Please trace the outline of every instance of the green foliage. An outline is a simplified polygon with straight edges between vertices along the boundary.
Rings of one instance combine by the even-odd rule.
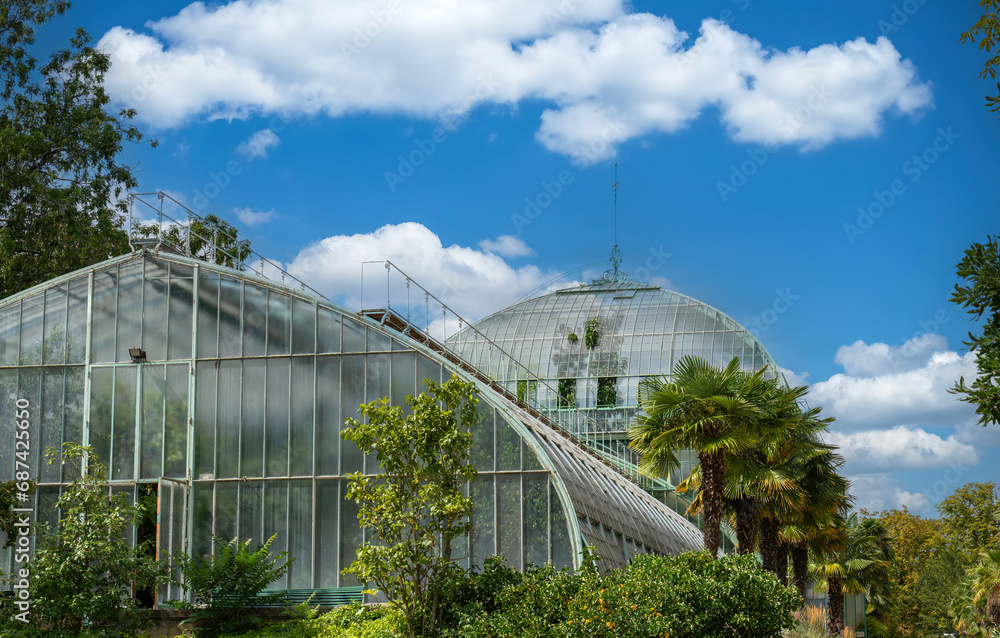
[[[951,300],[979,320],[986,317],[981,336],[969,332],[969,341],[963,343],[976,352],[977,379],[968,387],[963,378],[949,391],[961,395],[961,400],[975,405],[980,423],[985,426],[991,423],[1000,424],[1000,251],[996,236],[987,236],[987,242],[983,244],[973,243],[957,266],[957,274],[967,285],[956,284]],[[994,12],[989,41],[995,39],[998,28]],[[983,4],[996,4],[999,0],[984,0]],[[998,95],[995,109],[1000,108],[1000,94]],[[988,41],[985,37],[980,46]]]
[[[792,625],[792,611],[803,602],[794,590],[783,587],[774,576],[763,572],[753,557],[726,557],[717,561],[704,552],[672,557],[638,556],[629,567],[599,575],[592,567],[575,574],[567,570],[556,571],[551,566],[529,569],[518,582],[507,585],[496,597],[496,610],[488,613],[485,607],[459,626],[446,628],[445,636],[480,638],[515,636],[527,638],[619,637],[623,636],[720,637],[776,638]]]
[[[8,0],[0,7],[0,68],[4,79],[0,115],[0,148],[4,148],[0,180],[0,299],[53,277],[128,251],[127,235],[122,227],[128,201],[122,195],[138,184],[129,167],[116,161],[124,142],[141,142],[143,135],[130,122],[136,112],[127,108],[112,116],[106,109],[110,101],[102,83],[111,63],[108,55],[88,46],[90,37],[78,28],[67,49],[57,51],[44,66],[27,51],[35,40],[35,29],[68,9],[70,3],[62,0]]]
[[[191,601],[172,601],[173,606],[197,610],[190,620],[198,622],[197,636],[216,636],[222,632],[241,632],[258,623],[259,619],[246,613],[260,598],[259,593],[271,583],[285,575],[294,559],[287,559],[287,551],[272,556],[270,545],[276,536],[272,536],[264,543],[255,543],[251,538],[241,542],[235,538],[225,544],[217,542],[217,550],[214,555],[193,557],[182,553],[172,557],[183,579],[177,582],[191,597]]]
[[[18,529],[15,525],[19,517],[11,510],[22,506],[17,499],[17,495],[20,491],[17,486],[19,482],[13,478],[10,482],[0,483],[0,530],[6,537],[4,548],[11,547],[17,538]],[[28,489],[24,491],[30,495],[36,490],[36,484],[34,480],[26,481]]]
[[[598,407],[614,407],[617,403],[617,378],[613,377],[600,377],[598,381],[596,398]]]
[[[225,634],[220,638],[234,638],[238,635],[242,638],[402,638],[405,634],[405,622],[399,611],[389,607],[354,604],[338,608],[317,618],[297,619],[269,624],[263,627],[239,634]]]
[[[572,332],[567,335],[567,339],[570,343],[574,344],[578,342],[579,338],[577,334]]]
[[[1000,548],[1000,524],[995,515],[1000,507],[1000,497],[995,483],[970,483],[958,489],[939,504],[937,508],[941,516],[942,532],[948,545],[962,551],[969,558],[966,567],[979,555],[980,550],[992,548]]]
[[[341,436],[355,443],[363,454],[375,453],[383,471],[377,476],[351,475],[347,497],[359,503],[358,521],[371,532],[373,541],[358,548],[357,559],[345,572],[356,574],[361,581],[374,584],[405,616],[409,635],[431,635],[437,622],[441,590],[452,575],[451,556],[453,540],[471,533],[472,500],[463,494],[463,486],[477,475],[469,459],[472,437],[469,429],[478,421],[476,387],[455,377],[444,384],[427,381],[429,394],[406,398],[411,413],[404,417],[400,406],[390,406],[386,398],[359,407],[362,420],[348,419]]]
[[[998,19],[998,8],[1000,8],[1000,0],[980,0],[980,6],[984,8],[985,12],[969,30],[961,34],[959,42],[963,43],[968,42],[975,43],[977,36],[982,35],[979,44],[979,49],[990,53],[993,47],[1000,43],[1000,19]],[[990,77],[995,80],[997,68],[1000,64],[1000,54],[986,60],[985,66],[978,76],[982,78]],[[997,86],[998,93],[994,96],[986,96],[986,106],[992,111],[1000,110],[1000,82]]]
[[[585,321],[584,340],[585,345],[588,349],[592,349],[598,346],[600,337],[599,332],[599,320],[596,318],[592,318]]]
[[[86,476],[77,479],[64,491],[57,504],[62,515],[58,529],[39,528],[34,556],[30,560],[32,609],[31,623],[21,629],[20,636],[45,636],[53,638],[90,635],[112,638],[136,635],[151,623],[143,610],[137,608],[131,593],[134,589],[153,587],[158,579],[157,569],[144,546],[133,548],[128,540],[134,525],[156,509],[153,503],[128,504],[124,494],[111,495],[106,478],[108,470],[99,463],[89,448],[66,443],[61,456],[51,448],[46,451],[47,462],[78,463],[86,453],[89,457]]]
[[[558,394],[557,403],[559,408],[568,409],[576,408],[576,392],[577,380],[574,378],[559,379],[557,390]]]

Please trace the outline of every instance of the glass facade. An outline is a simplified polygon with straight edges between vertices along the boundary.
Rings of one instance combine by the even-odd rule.
[[[446,380],[458,369],[434,351],[370,320],[263,279],[183,257],[140,251],[52,281],[0,302],[0,414],[9,425],[19,403],[29,405],[30,467],[40,482],[34,503],[38,521],[55,521],[59,489],[74,478],[72,468],[43,464],[42,451],[69,441],[90,445],[109,470],[113,489],[135,496],[145,489],[159,496],[157,546],[161,552],[210,553],[216,538],[275,538],[272,548],[297,558],[276,589],[325,589],[358,585],[342,573],[366,538],[353,503],[343,500],[348,473],[378,473],[378,462],[339,436],[343,423],[361,404],[385,396],[397,405],[424,389],[424,379]],[[582,543],[602,539],[607,566],[621,564],[637,551],[675,552],[701,546],[696,530],[611,471],[569,443],[544,424],[480,383],[479,423],[474,427],[473,459],[480,474],[467,488],[475,501],[474,532],[455,553],[466,566],[498,553],[518,569],[528,563],[577,566]],[[12,479],[17,461],[13,426],[0,426],[0,482]],[[0,567],[10,569],[12,554],[0,550]],[[128,349],[144,349],[146,360],[135,363]],[[658,534],[679,536],[680,542],[656,540]]]

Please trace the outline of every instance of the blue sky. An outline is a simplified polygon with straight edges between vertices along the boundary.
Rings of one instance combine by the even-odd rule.
[[[456,308],[471,320],[487,315],[563,272],[606,259],[613,242],[612,185],[619,164],[617,239],[632,277],[674,289],[711,304],[753,329],[790,377],[813,385],[810,400],[838,419],[830,438],[842,446],[859,505],[877,508],[905,505],[922,512],[968,480],[995,480],[1000,454],[1000,426],[986,430],[944,389],[975,368],[960,341],[973,325],[948,299],[963,249],[997,231],[999,120],[982,106],[991,85],[977,76],[986,56],[957,38],[978,18],[978,3],[847,1],[833,4],[748,0],[622,3],[616,0],[417,0],[275,1],[222,3],[81,3],[40,33],[39,48],[60,46],[75,25],[84,26],[114,61],[107,85],[116,102],[137,108],[139,125],[161,145],[126,149],[144,191],[164,190],[202,213],[216,213],[236,225],[258,249],[328,295],[356,309],[361,260],[390,258],[431,288],[443,281],[457,294]]]

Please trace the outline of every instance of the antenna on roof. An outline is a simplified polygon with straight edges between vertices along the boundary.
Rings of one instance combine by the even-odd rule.
[[[617,242],[617,194],[620,182],[618,180],[618,164],[616,161],[615,166],[615,180],[613,185],[614,217],[614,244],[609,258],[610,264],[610,268],[592,282],[592,284],[625,283],[631,283],[629,276],[620,268],[622,260],[621,254]]]

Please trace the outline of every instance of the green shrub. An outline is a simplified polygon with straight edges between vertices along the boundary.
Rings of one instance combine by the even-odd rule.
[[[272,582],[285,575],[293,559],[286,559],[287,551],[272,557],[269,547],[275,536],[262,544],[254,543],[251,538],[241,542],[236,538],[220,547],[214,555],[193,557],[181,553],[173,557],[184,580],[178,584],[191,595],[192,601],[171,601],[175,607],[197,609],[190,620],[198,623],[197,636],[216,636],[223,632],[238,632],[248,630],[261,621],[256,617],[247,615],[246,611],[260,600],[260,592]]]
[[[400,612],[387,606],[372,606],[353,604],[338,608],[318,618],[296,619],[269,624],[245,633],[233,634],[224,634],[219,638],[310,638],[402,638],[405,634],[405,620]]]
[[[499,638],[503,636],[523,638],[618,638],[622,636],[669,636],[673,638],[779,638],[783,631],[792,627],[792,611],[802,605],[801,598],[795,590],[782,586],[776,577],[762,570],[753,557],[728,557],[714,561],[706,552],[686,554],[675,558],[639,556],[626,568],[599,575],[591,567],[576,574],[547,567],[528,570],[520,581],[505,588],[499,595],[494,614],[480,609],[478,614],[467,615],[459,627],[449,626],[450,635],[472,638]]]

